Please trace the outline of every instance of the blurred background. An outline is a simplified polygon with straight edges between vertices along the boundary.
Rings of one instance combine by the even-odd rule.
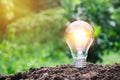
[[[69,49],[64,39],[64,33],[67,23],[74,21],[79,19],[84,20],[91,24],[94,28],[95,39],[93,44],[89,50],[88,55],[88,62],[92,62],[94,63],[103,65],[108,64],[120,63],[120,0],[0,0],[0,74],[9,74],[21,71],[23,71],[27,70],[32,67],[33,68],[43,66],[54,66],[62,64],[72,64],[72,57]]]

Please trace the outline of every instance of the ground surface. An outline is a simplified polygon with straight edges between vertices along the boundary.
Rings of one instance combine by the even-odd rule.
[[[80,69],[75,68],[71,65],[62,65],[54,67],[46,67],[36,68],[32,68],[25,72],[20,72],[15,74],[11,74],[6,76],[0,76],[0,80],[120,80],[120,64],[116,64],[109,66],[111,65],[107,65],[103,67],[103,66],[90,63],[88,63],[86,68],[78,68]]]

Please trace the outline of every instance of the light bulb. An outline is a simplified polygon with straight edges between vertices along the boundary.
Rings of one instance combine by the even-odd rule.
[[[74,66],[78,68],[82,67],[86,67],[86,61],[88,50],[92,43],[94,39],[94,34],[92,26],[87,23],[88,22],[82,21],[78,20],[80,21],[75,21],[68,25],[68,26],[65,32],[65,38],[68,45],[71,51],[73,59],[74,59]]]

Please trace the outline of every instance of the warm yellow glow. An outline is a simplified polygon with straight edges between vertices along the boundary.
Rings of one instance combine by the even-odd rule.
[[[69,43],[69,45],[71,45],[73,49],[79,48],[83,48],[84,50],[88,45],[89,47],[89,45],[91,41],[92,36],[93,38],[93,33],[89,27],[85,27],[89,25],[75,25],[77,26],[73,25],[72,26],[67,28],[65,35],[66,35],[66,38]]]
[[[74,30],[73,35],[74,35],[74,39],[78,42],[79,41],[86,40],[86,31],[82,29],[80,30]]]
[[[11,20],[14,16],[14,10],[13,12],[14,5],[12,1],[13,0],[9,1],[11,0],[3,0],[0,2],[4,5],[4,9],[6,13],[5,16],[6,14],[6,19]]]
[[[6,18],[9,20],[10,20],[14,17],[14,13],[12,12],[8,12],[10,13],[6,14]]]
[[[1,2],[5,4],[8,3],[8,0],[1,0]]]
[[[92,26],[87,23],[87,22],[80,20],[76,21],[75,21],[68,25],[67,29],[66,27],[65,35],[66,41],[71,51],[73,59],[74,59],[74,63],[75,67],[79,68],[80,67],[85,67],[86,65],[86,60],[88,51],[92,43],[94,38],[94,34]]]

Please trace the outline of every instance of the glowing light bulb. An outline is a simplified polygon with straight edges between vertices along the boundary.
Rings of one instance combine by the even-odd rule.
[[[87,54],[88,50],[92,43],[94,39],[94,34],[92,26],[87,23],[88,22],[82,21],[75,21],[70,24],[69,25],[66,30],[65,33],[65,35],[66,41],[71,51],[73,59],[74,59],[74,66],[78,68],[81,67],[86,67],[86,62]]]

